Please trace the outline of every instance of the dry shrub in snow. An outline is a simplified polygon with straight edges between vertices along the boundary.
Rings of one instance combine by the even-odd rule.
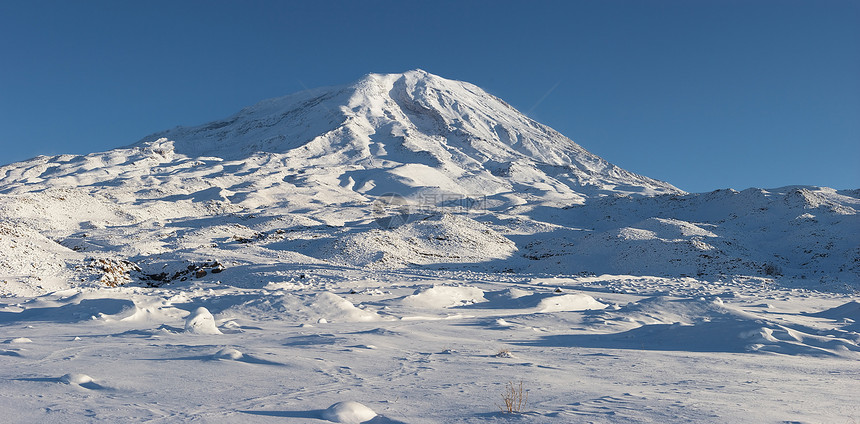
[[[524,410],[528,399],[528,392],[523,390],[523,383],[521,380],[517,386],[512,382],[508,382],[504,392],[502,393],[503,405],[499,405],[500,410],[504,413],[519,413]]]

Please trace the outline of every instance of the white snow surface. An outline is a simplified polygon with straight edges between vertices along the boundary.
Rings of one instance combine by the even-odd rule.
[[[855,397],[860,383],[860,191],[804,186],[686,194],[669,184],[621,170],[471,84],[444,79],[418,70],[399,74],[371,74],[348,86],[314,90],[262,102],[221,121],[158,133],[128,147],[85,155],[44,156],[0,167],[0,403],[3,422],[295,422],[452,423],[524,421],[554,423],[737,422],[854,422],[860,420]],[[511,415],[499,411],[507,383],[522,383],[529,396],[524,411]]]
[[[217,327],[213,315],[204,307],[197,307],[187,318],[185,324],[185,331],[194,334],[202,334],[211,335],[222,334],[220,330]]]
[[[363,423],[371,420],[377,416],[375,412],[363,404],[353,401],[347,401],[334,404],[325,410],[322,415],[323,418],[336,423],[355,424]]]

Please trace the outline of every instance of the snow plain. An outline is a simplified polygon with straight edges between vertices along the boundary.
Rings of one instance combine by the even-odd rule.
[[[222,121],[158,133],[126,148],[80,156],[41,157],[0,167],[0,422],[365,422],[382,423],[575,422],[852,423],[860,421],[856,395],[860,390],[860,191],[801,186],[692,194],[614,166],[471,84],[447,80],[419,70],[402,74],[370,75],[349,86],[321,89],[262,102]],[[529,398],[523,411],[511,414],[500,410],[507,383],[521,383]]]

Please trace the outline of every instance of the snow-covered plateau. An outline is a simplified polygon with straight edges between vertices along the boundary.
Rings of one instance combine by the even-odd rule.
[[[621,169],[475,86],[415,70],[400,74],[369,74],[351,85],[313,90],[261,102],[225,119],[194,127],[178,127],[108,152],[40,157],[0,167],[0,422],[113,422],[468,423],[491,422],[592,423],[860,423],[860,191],[807,186],[686,193],[672,185]]]

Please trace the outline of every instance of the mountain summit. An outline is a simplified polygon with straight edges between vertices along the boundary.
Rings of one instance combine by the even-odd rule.
[[[351,85],[313,90],[261,102],[225,119],[194,127],[180,127],[145,137],[137,146],[145,146],[162,139],[172,141],[176,153],[193,157],[214,156],[229,160],[243,159],[261,153],[281,154],[285,168],[296,170],[325,170],[326,176],[318,175],[317,181],[337,180],[339,185],[363,194],[378,195],[391,192],[407,195],[422,191],[488,196],[511,193],[578,203],[585,197],[614,193],[651,195],[682,192],[672,185],[626,171],[589,152],[558,132],[527,117],[506,103],[472,84],[446,79],[421,70],[413,70],[400,74],[368,74]]]

